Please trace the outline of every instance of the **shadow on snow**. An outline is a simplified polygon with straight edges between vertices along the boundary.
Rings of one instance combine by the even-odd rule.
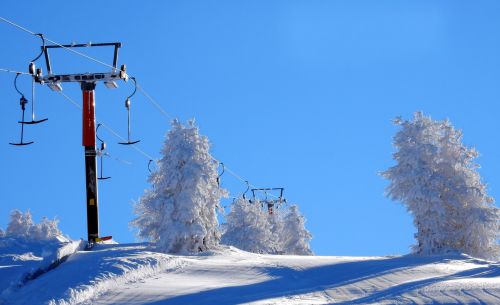
[[[264,300],[272,298],[287,297],[326,290],[361,281],[425,264],[444,263],[449,260],[458,259],[463,259],[463,257],[426,257],[405,256],[401,257],[340,263],[300,270],[288,268],[263,268],[265,272],[274,278],[270,280],[253,284],[218,288],[174,297],[164,300],[146,303],[150,305],[185,304],[238,304]],[[484,277],[493,277],[500,276],[500,266],[490,266],[477,268],[450,275],[397,285],[381,291],[375,292],[372,295],[340,304],[348,304],[370,302],[393,296],[437,282],[445,280],[479,276]]]

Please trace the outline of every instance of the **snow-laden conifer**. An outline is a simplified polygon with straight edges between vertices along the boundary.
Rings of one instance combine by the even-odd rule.
[[[261,209],[259,202],[251,202],[243,198],[237,198],[234,202],[229,213],[226,218],[225,230],[221,242],[224,244],[231,245],[243,250],[256,253],[273,253],[273,243],[271,237],[272,232],[267,213]]]
[[[222,238],[224,244],[231,245],[246,251],[257,253],[276,254],[311,255],[312,253],[309,243],[311,239],[311,234],[306,230],[304,217],[300,214],[296,205],[290,207],[282,206],[278,208],[275,206],[272,214],[270,215],[266,204],[257,200],[251,202],[242,198],[239,198],[232,204],[230,213],[226,217],[225,231]]]
[[[58,227],[58,219],[50,220],[43,216],[41,223],[34,223],[30,211],[26,211],[25,214],[18,210],[13,210],[11,213],[9,222],[5,233],[5,237],[24,238],[32,240],[48,240],[53,239],[62,234]]]
[[[439,254],[456,251],[484,258],[494,258],[498,256],[498,247],[497,240],[499,229],[499,210],[494,206],[492,198],[487,195],[485,184],[481,182],[480,176],[477,170],[479,167],[474,161],[478,154],[473,148],[469,148],[462,144],[462,133],[451,125],[449,121],[435,121],[417,111],[411,121],[396,119],[395,123],[401,127],[394,138],[394,145],[397,150],[393,157],[397,164],[381,174],[390,181],[387,191],[388,197],[402,202],[413,216],[417,231],[416,236],[417,243],[413,248],[413,252],[421,254]]]
[[[284,235],[284,218],[287,211],[287,207],[281,207],[280,209],[276,209],[277,205],[273,209],[273,213],[269,214],[265,203],[263,208],[265,208],[269,225],[270,233],[270,242],[269,240],[270,248],[270,254],[286,254],[284,246],[284,242],[286,239]]]
[[[191,120],[187,127],[174,119],[171,130],[167,135],[162,152],[162,157],[158,162],[158,168],[148,177],[153,188],[146,190],[135,207],[136,218],[130,223],[138,229],[138,236],[144,239],[153,241],[160,251],[175,253],[203,251],[212,248],[218,244],[220,239],[216,210],[219,204],[221,197],[226,196],[226,191],[218,187],[217,180],[218,173],[217,168],[218,164],[212,157],[209,152],[210,145],[207,137],[200,135],[198,129]]]
[[[311,255],[313,254],[310,248],[310,243],[312,236],[309,231],[305,227],[305,219],[303,215],[299,212],[297,205],[291,205],[287,213],[284,218],[284,223],[281,234],[282,238],[282,245],[284,253],[288,254],[301,255]]]

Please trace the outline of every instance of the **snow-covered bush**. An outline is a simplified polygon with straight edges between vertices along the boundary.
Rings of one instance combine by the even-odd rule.
[[[34,225],[30,211],[26,211],[24,214],[18,210],[11,211],[10,220],[7,227],[6,235],[12,237],[28,237],[30,230]]]
[[[160,251],[175,253],[204,251],[218,245],[220,238],[216,210],[221,198],[227,195],[226,191],[218,187],[217,180],[218,173],[217,168],[218,164],[209,153],[210,144],[207,137],[200,135],[198,129],[191,120],[186,127],[175,119],[172,123],[172,129],[167,135],[162,152],[162,158],[158,162],[158,169],[151,173],[148,181],[152,184],[152,188],[147,190],[135,206],[136,218],[131,221],[131,225],[136,227],[140,238],[153,241]]]
[[[498,256],[499,210],[493,205],[493,199],[487,195],[485,185],[481,181],[478,171],[479,166],[474,161],[478,154],[474,149],[462,145],[462,132],[454,129],[449,121],[435,121],[418,111],[411,121],[396,119],[394,123],[402,127],[394,137],[394,145],[397,150],[393,157],[398,163],[381,174],[390,181],[386,192],[391,199],[401,201],[413,216],[417,232],[415,236],[418,243],[413,247],[414,253],[425,254],[439,254],[456,251],[483,258],[494,258]]]
[[[311,237],[310,233],[305,229],[305,218],[298,212],[298,208],[295,204],[288,208],[282,206],[279,210],[275,209],[272,215],[268,214],[267,206],[263,207],[260,201],[252,202],[239,197],[232,205],[230,213],[226,217],[225,231],[222,237],[222,243],[234,246],[243,250],[256,253],[279,254],[312,255],[309,244]]]
[[[283,230],[281,235],[283,240],[283,251],[288,254],[303,255],[311,255],[313,254],[310,248],[310,243],[312,236],[309,231],[305,227],[305,218],[300,213],[298,209],[297,205],[291,205],[288,212],[284,218],[284,224],[282,230]]]
[[[41,223],[35,224],[33,221],[30,211],[26,211],[25,214],[18,210],[13,210],[11,213],[9,222],[5,233],[5,237],[24,238],[34,240],[48,240],[53,239],[62,234],[58,227],[58,219],[50,220],[44,216]]]
[[[30,238],[37,240],[46,240],[51,239],[62,234],[58,227],[58,219],[50,220],[46,217],[43,217],[41,223],[35,225],[30,228],[29,233]]]

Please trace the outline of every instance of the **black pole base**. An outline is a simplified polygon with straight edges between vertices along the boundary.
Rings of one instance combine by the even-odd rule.
[[[97,186],[96,155],[96,148],[85,146],[85,161],[86,183],[86,188],[87,198],[86,202],[87,210],[87,216],[88,238],[89,245],[93,245],[96,241],[99,236],[98,213],[98,190]]]

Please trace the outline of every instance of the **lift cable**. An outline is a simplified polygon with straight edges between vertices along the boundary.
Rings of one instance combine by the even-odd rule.
[[[66,47],[63,45],[55,41],[48,38],[49,37],[44,37],[46,41],[48,41],[66,50],[88,59],[95,62],[110,68],[115,69],[115,67],[97,59],[80,52],[77,51],[71,48]],[[33,35],[37,36],[38,34],[12,21],[0,16],[0,20],[5,22],[23,31]],[[91,43],[88,44],[91,45]]]
[[[232,176],[243,183],[248,185],[252,188],[259,188],[245,179],[244,179],[235,172],[224,163],[225,171]],[[158,160],[145,152],[136,145],[131,145],[134,149],[147,158],[148,162],[151,160],[157,162]],[[101,125],[117,137],[123,141],[127,140],[115,131],[107,125],[101,121],[97,120]],[[58,93],[67,99],[67,100],[80,109],[82,108],[79,104],[64,93],[60,91]],[[220,163],[220,161],[211,154],[209,154],[214,161]],[[277,199],[279,197],[272,194],[268,195]]]
[[[0,68],[0,72],[4,72],[17,74],[22,75],[27,75],[31,76],[31,74],[29,73],[17,71],[9,69],[4,68]]]
[[[50,42],[66,50],[100,64],[109,68],[116,69],[115,67],[83,53],[77,51],[71,48],[66,47],[59,43],[44,36],[45,40]],[[156,100],[149,94],[145,91],[143,87],[138,85],[137,88],[161,113],[163,115],[169,119],[173,119],[173,116],[166,112]],[[5,22],[23,31],[33,35],[40,35],[12,21],[0,16],[0,20]],[[228,169],[227,164],[225,168],[228,173],[242,182],[245,183],[248,181],[242,178],[229,168]],[[123,137],[121,136],[108,126],[103,123],[98,121],[102,126],[119,138],[124,141],[128,141]],[[135,145],[130,145],[149,160],[157,160],[139,148]],[[61,92],[58,92],[75,105],[81,109],[81,106],[78,104],[68,96]],[[221,162],[212,155],[210,156],[217,162]],[[248,183],[251,187],[256,188],[253,184]],[[277,196],[271,195],[273,197],[278,198]],[[9,72],[8,70],[3,72]],[[89,42],[89,47],[91,44]]]
[[[132,147],[145,157],[148,161],[148,169],[151,162],[157,162],[158,160],[145,152],[136,145],[131,145]],[[256,188],[256,186],[250,183],[242,178],[232,170],[225,165],[225,171],[237,179],[249,186],[249,187]],[[114,130],[107,125],[101,121],[96,119],[97,123],[100,124],[115,136],[122,140],[126,139],[123,137]],[[74,100],[63,92],[57,92],[62,96],[68,101],[76,107],[81,109],[81,105]],[[217,159],[210,154],[213,160],[217,160]],[[230,198],[238,198],[235,196],[230,196]],[[277,198],[279,197],[273,196],[275,195],[269,194],[273,197]]]
[[[165,111],[157,101],[149,94],[145,91],[143,87],[138,84],[137,85],[137,89],[146,97],[149,102],[153,105],[167,118],[171,120],[175,119],[174,118],[172,115]]]
[[[146,92],[143,88],[138,85],[137,86],[138,90],[146,96],[165,117],[169,119],[173,119],[173,117],[169,113],[165,111],[161,105]],[[228,167],[226,163],[221,162],[219,159],[210,154],[213,160],[219,163],[223,163],[224,165],[225,170],[231,175],[242,182],[246,184],[248,183],[249,186],[253,188],[257,188],[257,187],[241,177]],[[269,194],[270,196],[275,198],[278,199],[279,197],[272,194]]]
[[[44,36],[44,39],[56,45],[61,47],[65,50],[72,52],[77,55],[81,56],[110,68],[115,69],[115,67],[83,53],[77,51],[72,48],[65,47],[65,46]],[[174,117],[164,110],[158,102],[149,94],[145,91],[143,87],[137,84],[137,88],[147,99],[150,102],[165,116],[170,119],[173,119]],[[33,35],[39,36],[40,34],[34,32],[26,28],[19,25],[12,21],[0,16],[0,20],[1,20],[13,26],[22,30],[23,31]],[[3,69],[5,73],[11,71],[7,69]],[[28,73],[20,73],[23,74],[30,74]],[[15,73],[17,72],[12,72]]]

